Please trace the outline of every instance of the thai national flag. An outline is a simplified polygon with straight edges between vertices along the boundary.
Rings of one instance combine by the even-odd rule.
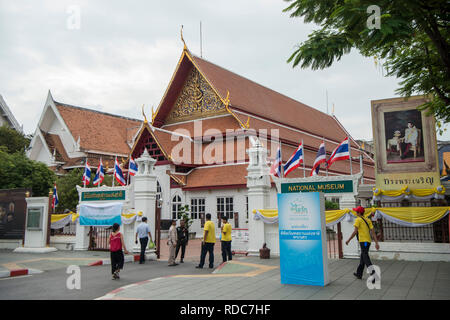
[[[98,167],[97,170],[96,174],[94,178],[93,183],[95,186],[99,185],[103,182],[104,178],[105,172],[102,162],[102,159],[100,159],[100,162]]]
[[[115,176],[116,180],[119,184],[123,186],[126,185],[126,180],[125,180],[122,172],[116,157],[115,162]]]
[[[83,181],[85,185],[89,185],[91,176],[91,170],[89,164],[87,159],[84,172],[82,180]]]
[[[284,166],[283,168],[284,170],[284,175],[285,177],[292,171],[297,168],[303,163],[304,159],[303,155],[304,155],[302,142],[300,144],[296,150]]]
[[[350,159],[349,142],[349,140],[347,136],[336,148],[331,155],[327,163],[328,163],[328,167],[330,167],[332,163],[342,160],[346,160]]]
[[[55,209],[55,208],[58,204],[59,203],[58,199],[56,183],[54,185],[53,191],[52,208]]]
[[[129,168],[129,173],[131,176],[135,176],[137,172],[138,168],[137,165],[132,157],[130,157]]]
[[[271,174],[277,177],[281,177],[281,170],[282,164],[281,151],[280,147],[278,147],[277,154],[277,156],[272,165],[270,169],[270,174]]]
[[[325,145],[323,141],[322,143],[319,147],[319,149],[317,153],[316,158],[313,164],[313,167],[311,171],[310,176],[317,175],[320,169],[320,164],[325,163],[326,163],[326,154]]]

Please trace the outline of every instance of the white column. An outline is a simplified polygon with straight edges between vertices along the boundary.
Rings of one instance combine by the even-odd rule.
[[[147,222],[150,227],[152,238],[155,241],[155,218],[156,208],[155,204],[156,198],[157,182],[156,175],[154,171],[154,167],[156,160],[151,157],[145,148],[145,150],[141,157],[135,160],[138,166],[138,171],[134,179],[134,203],[136,212],[143,211],[143,217],[147,217]],[[156,259],[155,249],[145,251],[147,259]],[[133,252],[140,252],[140,244],[135,245],[133,236]],[[135,222],[134,232],[135,234],[138,223],[140,222]]]
[[[30,198],[26,197],[27,207],[25,229],[24,247],[17,247],[13,252],[32,253],[45,253],[55,251],[58,249],[47,246],[48,223],[49,197],[40,197]],[[38,225],[28,226],[28,220],[30,215],[33,215],[34,220],[37,216]]]
[[[249,155],[249,165],[247,169],[248,173],[247,179],[249,214],[249,222],[248,226],[249,230],[249,235],[248,254],[259,256],[259,251],[265,242],[265,227],[262,221],[253,219],[253,210],[268,208],[270,201],[269,194],[271,186],[269,172],[269,168],[267,165],[267,149],[264,148],[257,138],[251,139],[252,147],[246,151]]]
[[[341,222],[342,242],[343,250],[343,254],[345,258],[359,257],[359,245],[356,237],[347,245],[345,245],[345,242],[350,236],[354,230],[354,226],[353,225],[354,221],[346,221],[345,219]],[[344,195],[340,200],[340,209],[351,209],[356,207],[357,203],[355,197],[352,195]]]
[[[78,219],[76,226],[76,237],[74,250],[88,250],[89,244],[89,231],[90,227],[88,226],[81,226]]]

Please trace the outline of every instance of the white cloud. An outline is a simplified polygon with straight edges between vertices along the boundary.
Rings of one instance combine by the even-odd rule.
[[[384,77],[375,68],[372,60],[353,52],[328,69],[316,71],[291,67],[286,61],[297,43],[301,42],[315,26],[303,23],[301,19],[292,19],[282,11],[288,4],[282,1],[244,1],[136,1],[131,3],[122,1],[49,1],[33,2],[18,0],[0,3],[0,35],[2,42],[0,49],[0,70],[7,70],[0,74],[0,92],[27,133],[34,132],[49,88],[57,101],[139,118],[142,104],[157,106],[170,80],[182,50],[179,34],[181,24],[184,24],[184,37],[191,51],[199,55],[199,20],[203,27],[203,57],[210,61],[322,111],[326,110],[325,90],[328,90],[329,112],[334,102],[336,116],[355,138],[371,138],[370,100],[394,97],[397,79]],[[69,5],[79,5],[81,12],[81,30],[68,30],[66,24],[68,16],[67,9]],[[450,139],[450,132],[443,139]]]

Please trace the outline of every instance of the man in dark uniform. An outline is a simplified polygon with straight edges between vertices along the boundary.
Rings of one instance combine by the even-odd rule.
[[[181,246],[181,254],[180,263],[181,263],[185,262],[183,261],[185,254],[185,249],[188,242],[189,234],[189,232],[185,225],[185,221],[181,219],[180,224],[180,225],[177,229],[178,240],[176,245],[176,249],[175,258],[175,260],[177,256],[180,248]]]

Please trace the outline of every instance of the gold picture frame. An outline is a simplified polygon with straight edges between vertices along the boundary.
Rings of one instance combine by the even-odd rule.
[[[375,153],[376,173],[380,174],[424,172],[438,172],[437,153],[436,126],[434,116],[427,116],[424,111],[417,110],[417,107],[428,101],[425,96],[415,96],[408,98],[395,98],[371,101],[372,123]],[[413,127],[416,133],[415,144],[411,143],[407,143],[406,133],[409,127]],[[389,121],[395,121],[397,123],[389,128],[391,123]],[[409,117],[415,120],[405,120]],[[401,126],[402,118],[404,123]]]

